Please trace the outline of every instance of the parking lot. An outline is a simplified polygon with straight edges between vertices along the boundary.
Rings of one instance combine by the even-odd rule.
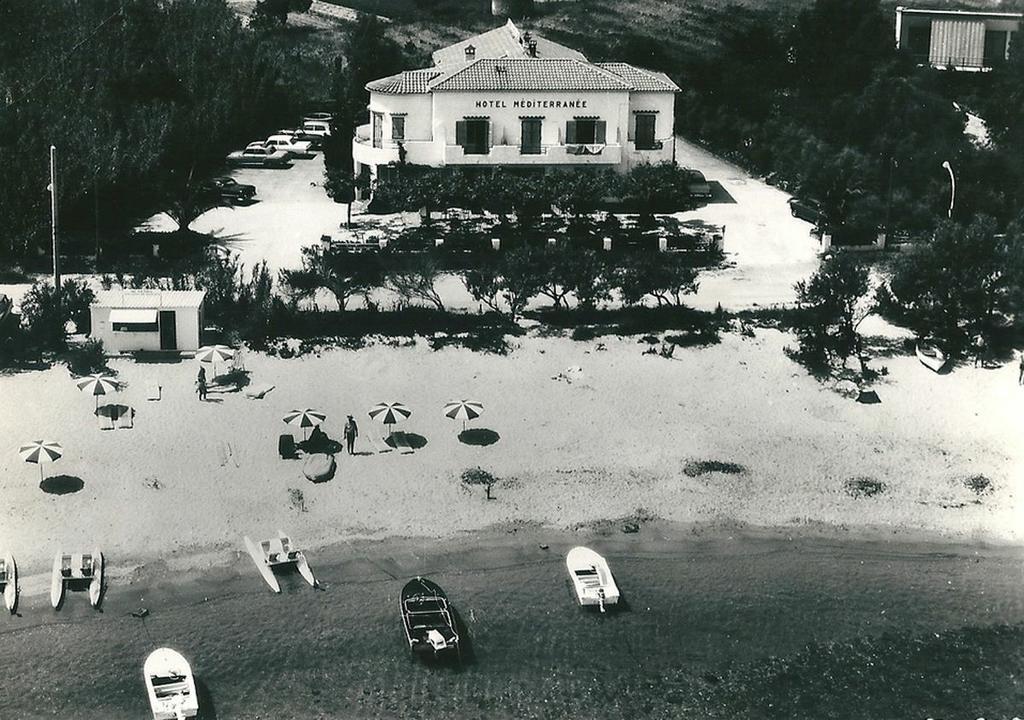
[[[711,310],[719,303],[729,310],[794,301],[793,283],[810,275],[817,265],[818,242],[810,235],[811,224],[791,216],[787,201],[790,196],[696,146],[680,139],[677,144],[677,163],[703,171],[710,182],[722,185],[721,201],[681,214],[680,218],[724,226],[728,267],[702,274],[699,291],[689,304]],[[217,208],[203,215],[192,226],[195,231],[213,233],[249,267],[265,260],[272,271],[300,265],[302,247],[317,242],[322,235],[343,236],[346,205],[333,202],[322,188],[324,176],[322,155],[296,161],[287,169],[239,169],[228,173],[239,182],[251,184],[257,188],[256,202],[247,206]],[[364,220],[358,202],[352,217],[358,231]],[[444,282],[445,288],[459,296],[459,282]],[[374,215],[374,224],[380,224],[381,218]],[[455,297],[456,306],[466,298]]]

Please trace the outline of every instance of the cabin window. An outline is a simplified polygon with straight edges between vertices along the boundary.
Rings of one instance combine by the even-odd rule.
[[[523,118],[521,122],[522,128],[521,154],[542,154],[542,149],[541,139],[542,123],[542,118]]]
[[[566,123],[566,144],[604,144],[606,140],[606,122],[595,118],[577,118]]]
[[[111,311],[109,319],[112,332],[141,333],[154,333],[159,331],[158,319],[156,310],[132,309],[116,309]]]
[[[392,136],[392,140],[399,142],[405,140],[405,121],[406,119],[404,115],[392,115],[391,122]]]
[[[456,122],[456,144],[462,146],[465,155],[476,154],[488,154],[490,146],[490,123],[488,118],[470,118]]]
[[[656,149],[655,130],[657,116],[653,113],[639,113],[635,115],[635,146],[637,150],[651,150]]]

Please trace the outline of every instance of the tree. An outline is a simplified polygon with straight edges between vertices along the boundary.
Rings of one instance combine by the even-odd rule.
[[[531,299],[539,293],[542,280],[537,271],[538,267],[536,255],[531,249],[524,247],[512,250],[504,254],[500,263],[500,276],[498,282],[498,290],[509,309],[509,315],[514,323]]]
[[[615,271],[615,282],[620,291],[623,302],[629,305],[640,303],[647,296],[653,297],[659,306],[668,305],[683,306],[682,295],[695,293],[698,287],[697,270],[684,255],[673,253],[650,253],[642,252],[629,255]]]
[[[462,277],[465,288],[476,301],[485,305],[490,309],[496,312],[500,312],[500,306],[498,300],[498,295],[501,290],[501,278],[497,262],[489,258],[479,263],[476,267],[468,268],[462,272]]]
[[[852,354],[859,354],[861,343],[857,330],[859,326],[875,309],[874,301],[869,297],[869,271],[849,254],[840,253],[826,259],[812,277],[795,285],[798,303],[808,310],[807,319],[798,331],[805,355],[828,362],[834,355],[844,360]]]
[[[618,195],[621,187],[619,177],[611,170],[589,172],[582,170],[560,170],[546,175],[546,190],[551,202],[561,210],[568,213],[577,221],[596,211],[600,204],[606,197]]]
[[[225,205],[220,195],[202,187],[194,179],[194,168],[190,168],[187,172],[173,170],[169,171],[163,189],[167,204],[164,212],[176,223],[179,233],[187,232],[192,222],[211,209]]]
[[[445,307],[442,299],[436,288],[436,283],[442,272],[442,267],[437,257],[430,253],[415,253],[402,256],[391,256],[386,269],[386,285],[400,296],[406,302],[416,299],[431,303],[440,311],[444,311]]]
[[[688,187],[688,177],[686,171],[672,162],[667,161],[655,164],[642,163],[632,168],[624,180],[622,192],[626,198],[636,203],[639,213],[648,219],[656,212],[676,212],[689,209],[693,206]]]
[[[967,347],[972,336],[986,334],[992,329],[997,314],[1008,314],[1014,311],[1024,276],[1020,257],[1024,247],[1024,237],[1019,223],[1014,223],[1005,235],[998,234],[994,218],[982,216],[965,225],[951,221],[941,222],[932,241],[918,250],[901,258],[890,281],[891,298],[903,312],[911,327],[921,336],[932,336],[945,343],[948,350],[958,352]]]
[[[312,4],[312,0],[258,0],[252,13],[250,21],[251,26],[257,29],[264,29],[279,28],[286,25],[289,12],[307,12]]]
[[[281,281],[296,298],[311,298],[321,289],[326,290],[334,296],[340,310],[344,311],[350,298],[357,295],[363,295],[382,284],[384,277],[381,261],[378,253],[353,251],[342,248],[325,248],[318,245],[303,247],[302,252],[302,268],[297,270],[281,270]]]
[[[603,256],[598,251],[587,249],[579,249],[566,257],[560,271],[563,276],[563,282],[570,288],[581,308],[592,309],[600,302],[611,300],[612,284],[608,266]]]
[[[21,311],[22,323],[26,329],[29,342],[41,350],[61,351],[66,347],[66,327],[68,322],[74,322],[78,331],[83,332],[88,330],[89,307],[95,295],[85,282],[66,279],[61,286],[61,294],[59,300],[54,292],[53,283],[36,281],[23,296],[21,303]]]

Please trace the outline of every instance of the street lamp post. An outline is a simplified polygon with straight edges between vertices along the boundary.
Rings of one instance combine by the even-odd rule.
[[[943,161],[942,167],[946,169],[949,175],[951,184],[951,194],[947,217],[951,218],[952,212],[954,206],[956,185],[954,173],[950,163],[947,161]]]
[[[53,273],[55,297],[59,305],[60,299],[60,286],[61,280],[59,254],[58,227],[57,193],[56,174],[56,147],[52,144],[49,149],[50,181],[49,188],[51,199],[51,233],[53,260]]]

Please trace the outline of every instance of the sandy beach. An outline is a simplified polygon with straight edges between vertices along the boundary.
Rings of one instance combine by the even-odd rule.
[[[370,346],[356,351],[329,350],[289,361],[248,352],[245,362],[254,383],[276,386],[263,400],[247,399],[243,393],[214,393],[202,404],[192,389],[198,363],[111,362],[126,388],[111,399],[136,408],[134,429],[102,430],[93,414],[94,399],[79,392],[64,367],[0,376],[0,429],[11,449],[0,456],[0,501],[7,510],[0,531],[0,546],[12,549],[29,575],[48,572],[48,559],[57,547],[102,546],[121,570],[151,559],[195,555],[199,565],[237,548],[242,534],[263,535],[282,527],[315,548],[345,538],[403,536],[445,537],[499,523],[534,523],[559,528],[635,516],[691,523],[783,528],[794,533],[929,535],[954,541],[1021,542],[1022,410],[1014,368],[960,368],[944,377],[929,372],[910,356],[884,359],[890,373],[876,385],[882,404],[865,406],[842,397],[809,376],[782,353],[791,336],[761,329],[753,339],[725,333],[719,346],[678,350],[673,359],[644,355],[635,338],[607,337],[588,342],[526,336],[507,357],[451,348],[433,352],[422,337],[411,347]],[[326,433],[339,440],[346,413],[355,415],[361,430],[354,458],[339,453],[336,477],[318,485],[303,478],[301,461],[279,459],[276,439],[281,432],[302,432],[281,422],[286,411],[307,406],[327,412]],[[21,462],[15,446],[33,439],[57,440],[66,454],[43,473],[81,478],[82,490],[59,496],[41,491],[38,467]],[[385,450],[386,430],[365,415],[373,403],[399,400],[414,413],[399,429],[421,436],[426,444],[411,454]],[[443,402],[466,397],[484,402],[486,414],[471,425],[497,433],[498,442],[482,448],[459,442],[460,423],[441,417]],[[491,501],[458,480],[464,470],[480,466],[499,478]],[[738,464],[742,472],[686,475],[686,463],[708,460]],[[850,478],[873,478],[885,487],[874,497],[852,497],[843,487]],[[963,481],[980,473],[991,481],[990,492],[975,494]],[[145,401],[145,387],[155,381],[164,387],[160,402]],[[289,488],[303,491],[306,513],[289,503]]]

